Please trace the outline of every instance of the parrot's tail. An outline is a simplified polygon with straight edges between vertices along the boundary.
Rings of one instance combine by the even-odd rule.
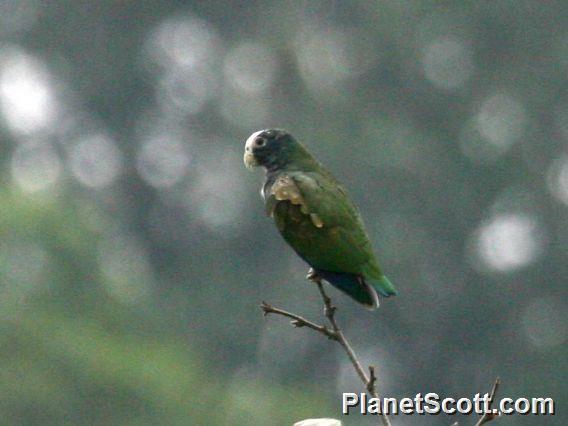
[[[360,276],[353,274],[324,271],[318,270],[317,274],[325,280],[360,303],[371,309],[379,308],[379,301],[376,289],[375,291],[376,286],[368,283]]]
[[[393,285],[386,276],[382,275],[380,279],[376,279],[368,280],[375,290],[379,292],[379,294],[385,297],[393,296],[397,294],[397,292]]]

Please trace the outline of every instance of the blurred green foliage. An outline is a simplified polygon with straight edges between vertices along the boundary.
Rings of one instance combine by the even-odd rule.
[[[99,286],[105,281],[95,266],[97,234],[90,230],[73,205],[49,200],[31,200],[18,193],[2,193],[0,232],[3,242],[40,241],[51,258],[50,271],[43,271],[39,282],[13,281],[5,250],[2,259],[3,277],[1,341],[1,406],[4,424],[247,424],[252,416],[266,424],[291,423],[299,416],[309,417],[325,407],[315,388],[292,386],[283,387],[255,382],[244,376],[227,388],[226,367],[212,365],[205,357],[202,348],[183,338],[160,319],[114,301]],[[37,292],[30,293],[33,286],[42,286]]]

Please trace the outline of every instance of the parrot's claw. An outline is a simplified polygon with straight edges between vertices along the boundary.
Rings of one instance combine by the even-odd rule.
[[[308,280],[313,282],[316,283],[321,281],[321,278],[313,268],[310,268],[306,277],[307,279]]]

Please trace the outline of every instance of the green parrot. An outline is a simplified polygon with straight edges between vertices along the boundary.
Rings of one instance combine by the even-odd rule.
[[[381,271],[359,213],[338,181],[290,134],[282,130],[271,129],[256,131],[246,140],[244,159],[246,167],[261,166],[266,170],[266,179],[261,191],[268,215],[274,218],[277,228],[285,240],[305,262],[311,266],[310,275],[320,277],[364,305],[372,309],[379,306],[378,293],[385,297],[397,294],[395,288]]]

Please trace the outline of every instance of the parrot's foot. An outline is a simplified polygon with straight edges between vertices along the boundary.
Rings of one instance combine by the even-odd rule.
[[[322,279],[313,268],[310,268],[306,277],[307,279],[308,280],[315,283],[321,282]]]

